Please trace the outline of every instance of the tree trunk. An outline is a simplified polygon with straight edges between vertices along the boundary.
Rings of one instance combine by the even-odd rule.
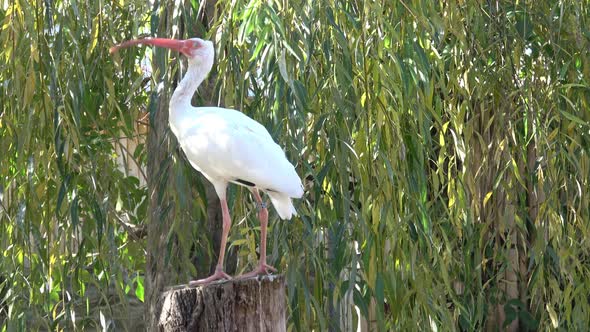
[[[159,318],[158,329],[163,332],[208,331],[286,331],[286,308],[285,281],[283,275],[223,282],[197,287],[189,287],[185,285],[177,286],[161,295],[161,301],[163,305]]]

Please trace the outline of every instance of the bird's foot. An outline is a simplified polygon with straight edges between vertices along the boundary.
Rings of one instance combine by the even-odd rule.
[[[265,263],[263,263],[258,265],[255,269],[247,273],[241,275],[236,278],[239,279],[244,279],[257,276],[270,274],[273,272],[277,272],[276,268],[273,267]]]
[[[195,280],[189,282],[189,286],[192,286],[205,285],[215,281],[223,279],[230,280],[233,279],[221,269],[216,269],[215,273],[212,275],[208,277],[203,279]]]

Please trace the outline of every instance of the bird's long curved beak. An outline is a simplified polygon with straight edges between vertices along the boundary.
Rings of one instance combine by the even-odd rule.
[[[144,38],[142,39],[135,39],[126,41],[114,46],[110,48],[110,53],[112,54],[116,52],[120,49],[129,47],[141,44],[162,47],[172,49],[177,51],[182,52],[185,45],[185,40],[179,40],[163,38]]]

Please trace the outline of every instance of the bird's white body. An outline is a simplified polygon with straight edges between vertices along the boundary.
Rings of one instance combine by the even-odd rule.
[[[177,50],[187,57],[189,66],[187,71],[171,97],[169,108],[169,119],[170,127],[192,166],[203,174],[214,186],[220,201],[223,223],[218,261],[215,271],[210,277],[195,281],[196,284],[206,284],[215,280],[231,278],[223,271],[224,254],[231,222],[226,197],[227,186],[230,182],[249,187],[258,205],[261,228],[260,257],[258,267],[252,271],[240,276],[244,278],[268,273],[277,270],[266,263],[266,236],[268,220],[268,212],[258,190],[266,192],[281,218],[290,219],[296,212],[290,198],[300,198],[303,194],[302,184],[292,164],[286,159],[285,154],[262,125],[238,111],[215,107],[202,107],[196,108],[191,105],[192,96],[212,68],[214,57],[213,42],[196,38],[185,40],[177,40],[162,38],[146,38],[126,41],[111,48],[111,54],[123,48],[141,44],[145,44]]]
[[[296,212],[291,202],[291,198],[300,198],[303,193],[301,182],[292,164],[287,160],[283,151],[275,142],[264,126],[240,112],[235,110],[215,107],[199,107],[185,106],[183,110],[174,109],[174,119],[170,119],[171,128],[192,166],[199,171],[214,185],[218,195],[225,196],[226,185],[230,182],[249,187],[254,187],[266,192],[269,196],[280,217],[284,219],[290,219]]]
[[[230,182],[265,191],[269,196],[281,219],[290,219],[296,212],[290,198],[300,198],[303,194],[302,184],[292,164],[287,160],[283,151],[274,141],[264,126],[240,112],[235,110],[216,107],[192,107],[191,100],[194,92],[203,81],[211,69],[214,58],[212,42],[193,38],[201,47],[185,50],[188,55],[188,70],[172,95],[169,107],[169,122],[171,128],[192,166],[199,171],[213,184],[220,199],[225,199],[227,184]]]

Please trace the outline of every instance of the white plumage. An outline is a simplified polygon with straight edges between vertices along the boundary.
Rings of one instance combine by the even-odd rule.
[[[225,196],[225,190],[228,182],[244,185],[250,183],[270,196],[273,205],[282,219],[290,219],[296,212],[290,198],[300,198],[303,193],[301,182],[292,164],[287,160],[283,151],[274,141],[269,133],[262,125],[236,110],[213,107],[193,108],[194,116],[189,120],[180,123],[178,128],[173,129],[181,146],[192,166],[203,174],[215,187],[218,195]]]
[[[287,160],[283,151],[263,126],[240,112],[230,109],[214,107],[192,107],[191,100],[193,94],[212,68],[214,57],[214,50],[212,42],[196,38],[185,40],[177,40],[158,38],[146,38],[127,41],[111,48],[111,54],[122,48],[140,44],[145,44],[173,49],[183,53],[188,59],[188,70],[171,97],[169,108],[169,120],[171,129],[192,166],[203,174],[214,186],[221,203],[223,224],[219,257],[215,273],[207,278],[195,281],[196,284],[205,284],[218,279],[230,278],[223,270],[224,252],[231,222],[226,199],[227,186],[229,182],[249,187],[258,205],[261,228],[260,258],[258,267],[240,277],[248,277],[268,273],[276,269],[266,263],[266,235],[268,219],[268,212],[257,190],[265,191],[282,219],[290,219],[296,212],[291,199],[303,196],[303,187],[293,165]]]

